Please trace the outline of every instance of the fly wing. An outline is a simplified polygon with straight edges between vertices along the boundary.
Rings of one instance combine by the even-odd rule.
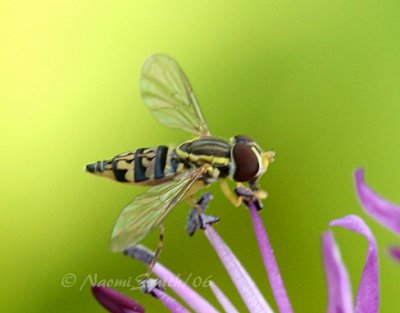
[[[143,67],[141,79],[141,91],[144,101],[150,110],[160,123],[173,128],[180,128],[199,135],[205,136],[210,134],[205,120],[202,114],[197,100],[190,84],[185,74],[176,61],[167,55],[158,54],[149,57],[146,61]]]
[[[114,227],[111,240],[112,251],[119,252],[137,244],[142,240],[155,228],[160,225],[168,214],[187,193],[195,182],[203,175],[203,168],[199,168],[180,175],[175,180],[159,185],[153,187],[143,194],[137,197],[123,210]]]

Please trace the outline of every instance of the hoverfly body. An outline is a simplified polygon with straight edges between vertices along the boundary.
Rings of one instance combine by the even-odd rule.
[[[142,148],[117,155],[111,159],[86,165],[86,171],[97,175],[106,177],[126,184],[152,186],[149,190],[135,198],[122,212],[116,223],[112,235],[111,244],[113,252],[120,252],[136,245],[157,227],[161,227],[164,220],[171,210],[183,199],[192,200],[195,192],[219,180],[223,191],[235,206],[239,206],[242,199],[232,192],[226,180],[230,176],[238,185],[246,182],[258,199],[266,198],[266,193],[259,189],[258,181],[275,155],[271,152],[264,152],[256,142],[246,136],[235,136],[230,142],[211,135],[188,79],[177,63],[169,56],[158,54],[148,58],[143,67],[141,78],[141,94],[146,105],[160,123],[173,128],[180,128],[199,136],[175,147],[161,145],[156,147]]]

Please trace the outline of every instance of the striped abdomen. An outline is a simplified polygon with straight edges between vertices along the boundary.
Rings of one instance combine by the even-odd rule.
[[[173,178],[182,167],[184,165],[179,166],[180,162],[179,162],[174,148],[163,146],[157,146],[159,147],[145,148],[141,148],[134,151],[123,153],[116,156],[111,160],[100,161],[86,166],[86,171],[113,179],[120,182],[147,185],[155,185]]]

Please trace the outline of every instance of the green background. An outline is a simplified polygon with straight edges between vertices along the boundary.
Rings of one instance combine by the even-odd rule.
[[[178,60],[192,82],[212,132],[226,138],[242,133],[254,137],[263,148],[277,151],[276,161],[262,180],[262,185],[269,193],[262,215],[272,241],[293,306],[297,312],[325,312],[327,299],[324,274],[321,264],[320,236],[331,220],[352,213],[365,217],[354,194],[353,170],[362,164],[367,170],[367,181],[386,196],[399,204],[400,58],[400,2],[394,1],[147,1],[4,1],[0,1],[0,75],[1,205],[0,230],[1,312],[102,312],[84,281],[90,275],[107,280],[134,277],[146,271],[142,264],[109,251],[110,232],[120,211],[131,198],[145,190],[120,184],[83,173],[83,165],[138,147],[181,142],[191,138],[190,134],[164,127],[156,122],[142,102],[139,91],[140,69],[146,57],[157,52],[168,53]],[[187,205],[181,203],[167,220],[166,247],[160,261],[185,279],[212,276],[241,310],[245,309],[203,233],[189,239],[183,227],[188,211]],[[249,215],[244,207],[233,208],[217,187],[213,186],[215,197],[210,212],[223,218],[216,228],[242,261],[274,307],[274,303],[254,236]],[[400,285],[400,266],[387,257],[386,244],[400,242],[396,236],[366,217],[380,244],[382,312],[394,312],[398,309]],[[356,291],[359,282],[367,247],[365,239],[341,229],[336,233]],[[163,306],[150,296],[120,288],[146,306],[149,312],[165,312]],[[68,272],[76,275],[77,283],[69,288],[62,287],[61,281]],[[143,242],[150,247],[156,247],[157,237],[156,232]],[[214,302],[209,289],[199,288],[200,292]]]

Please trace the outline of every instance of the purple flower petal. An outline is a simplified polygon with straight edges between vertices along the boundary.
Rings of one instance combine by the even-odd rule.
[[[388,201],[379,195],[375,192],[365,183],[364,174],[364,170],[360,168],[355,171],[356,188],[358,195],[360,201],[364,209],[373,217],[385,226],[397,233],[400,234],[400,206]]]
[[[328,313],[335,313],[339,312],[344,313],[353,313],[353,306],[351,286],[348,274],[345,266],[342,261],[341,256],[332,232],[329,231],[324,233],[322,238],[323,242],[323,248],[324,264],[326,275],[329,295],[328,304]]]
[[[379,274],[378,253],[378,249],[375,237],[374,236],[371,231],[365,223],[360,217],[354,215],[350,215],[343,218],[331,222],[330,226],[339,226],[355,232],[365,236],[369,244],[367,257],[363,272],[362,277],[357,296],[356,302],[355,313],[378,313],[379,311],[380,296],[379,287]]]
[[[162,302],[171,312],[176,313],[191,313],[188,310],[172,297],[167,294],[161,290],[156,288],[152,292],[152,294]]]
[[[216,251],[231,278],[245,303],[251,313],[272,313],[272,310],[249,275],[229,248],[210,224],[205,226],[205,234]]]
[[[393,247],[395,246],[391,247],[390,246],[389,251],[390,255],[397,261],[400,261],[400,247]]]
[[[163,281],[178,295],[194,310],[199,313],[218,313],[218,311],[206,300],[190,287],[183,281],[177,276],[162,265],[160,263],[156,263],[154,267],[152,272],[156,275]]]
[[[108,287],[98,286],[93,286],[91,291],[100,304],[110,312],[115,313],[144,313],[145,311],[143,307],[139,304],[127,296],[113,289]]]
[[[219,313],[210,303],[194,290],[190,287],[176,275],[164,266],[157,262],[154,266],[152,272],[160,278],[164,282],[195,311],[201,313]],[[128,249],[125,254],[129,256],[145,263],[149,265],[153,257],[153,253],[148,249],[140,245]]]
[[[214,294],[217,299],[221,305],[224,309],[226,313],[239,313],[239,312],[234,306],[231,302],[222,291],[214,282],[210,282],[210,287]]]
[[[276,260],[273,249],[270,243],[269,238],[261,218],[259,214],[259,211],[256,206],[253,202],[246,202],[250,210],[254,228],[266,270],[268,274],[269,281],[275,297],[278,306],[281,313],[293,313],[293,309],[286,291],[284,283],[280,273],[279,267]]]

